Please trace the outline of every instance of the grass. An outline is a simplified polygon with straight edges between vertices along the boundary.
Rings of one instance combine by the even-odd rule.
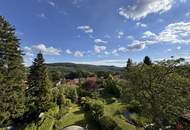
[[[123,117],[123,112],[126,108],[126,105],[125,105],[121,103],[115,102],[111,104],[106,104],[105,107],[105,115],[108,116],[112,117],[112,118],[118,125],[119,126],[124,130],[143,130],[142,128],[138,128],[133,125],[130,124],[126,122],[126,120],[124,116]]]
[[[69,110],[67,114],[63,115],[64,116],[60,119],[55,121],[55,126],[56,130],[59,130],[67,126],[74,125],[72,124],[79,125],[84,124],[85,119],[84,116],[84,112],[81,111],[79,106],[77,105],[72,105]]]

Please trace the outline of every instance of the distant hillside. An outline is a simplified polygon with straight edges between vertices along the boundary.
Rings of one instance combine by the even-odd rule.
[[[108,72],[122,72],[120,71],[124,68],[113,66],[99,66],[95,65],[83,64],[65,63],[48,63],[50,64],[46,64],[48,68],[49,71],[59,71],[64,72],[62,71],[67,72],[74,72],[79,71],[90,72],[94,73],[93,72],[103,71]]]

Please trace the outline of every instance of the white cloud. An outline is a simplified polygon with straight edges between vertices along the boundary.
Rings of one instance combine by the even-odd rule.
[[[117,33],[117,38],[120,39],[124,36],[124,32],[120,31]]]
[[[173,2],[173,0],[135,0],[135,4],[133,6],[129,6],[126,8],[120,8],[119,11],[119,15],[120,15],[126,18],[127,19],[139,20],[146,17],[148,15],[154,13],[160,13],[160,14],[165,12],[171,9]]]
[[[124,47],[120,47],[119,46],[118,51],[122,52],[126,52],[127,50],[128,49]]]
[[[181,48],[181,46],[179,46],[175,49],[180,50]]]
[[[178,0],[182,3],[186,3],[187,0]]]
[[[140,22],[137,22],[136,25],[137,27],[141,27],[146,28],[147,26],[147,25]]]
[[[55,2],[51,1],[47,1],[49,2],[47,3],[53,7],[55,7]]]
[[[156,37],[156,34],[150,31],[146,31],[145,33],[144,31],[142,38],[152,38]]]
[[[37,51],[40,51],[46,55],[60,55],[61,51],[60,49],[55,48],[51,46],[52,47],[46,47],[46,45],[42,44],[37,44],[39,45],[35,45],[31,48],[34,49]]]
[[[190,17],[190,12],[188,12],[184,15],[188,17],[189,15]]]
[[[174,23],[168,25],[168,27],[167,25],[163,31],[162,31],[157,35],[149,31],[145,32],[142,37],[145,38],[149,39],[145,41],[143,41],[147,44],[164,43],[182,44],[190,44],[190,22],[185,23],[183,22],[178,22],[180,23]]]
[[[175,43],[178,44],[190,44],[190,22],[187,23],[181,22],[177,23],[175,23],[171,24],[166,27],[165,28],[159,35],[155,37],[156,41],[161,42]]]
[[[80,51],[75,51],[74,54],[75,57],[83,57],[84,55],[84,53]]]
[[[72,54],[72,51],[70,49],[66,49],[65,53],[68,54]]]
[[[94,49],[95,53],[100,53],[105,51],[107,47],[105,46],[94,45]]]
[[[119,56],[117,48],[116,50],[115,48],[112,52],[113,55],[118,56]]]
[[[81,30],[86,33],[93,33],[94,30],[89,26],[87,25],[83,25],[85,26],[78,26],[77,29]]]
[[[93,41],[97,44],[104,44],[108,43],[108,42],[101,39],[96,39]]]
[[[107,51],[104,52],[105,55],[109,55],[111,53]]]
[[[40,18],[46,19],[48,17],[44,14],[46,13],[42,13],[38,15]]]
[[[60,55],[61,52],[62,51],[53,47],[47,47],[43,44],[37,44],[39,45],[34,45],[30,47],[26,46],[23,48],[25,54],[24,57],[24,61],[26,66],[29,66],[33,60],[36,54],[37,53],[41,51],[44,55]]]
[[[166,50],[169,52],[171,52],[173,50],[169,48],[169,49]]]
[[[134,39],[134,37],[130,35],[126,37],[129,39],[132,40]]]
[[[134,40],[132,44],[128,45],[127,50],[130,51],[139,51],[144,49],[145,47],[145,43],[137,40]]]
[[[104,38],[110,39],[111,37],[111,36],[107,34],[103,36],[105,37]]]

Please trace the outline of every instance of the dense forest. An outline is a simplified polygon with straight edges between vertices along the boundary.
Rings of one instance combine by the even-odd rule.
[[[153,61],[147,56],[139,63],[134,63],[132,59],[127,59],[125,68],[87,65],[80,65],[65,63],[46,64],[42,53],[38,52],[32,64],[29,68],[25,67],[23,63],[23,52],[21,48],[19,40],[15,34],[15,28],[7,22],[5,18],[0,15],[0,130],[8,129],[19,130],[61,130],[72,125],[77,125],[82,127],[87,130],[171,130],[190,130],[190,65],[182,58],[177,59],[174,57],[159,61]]]

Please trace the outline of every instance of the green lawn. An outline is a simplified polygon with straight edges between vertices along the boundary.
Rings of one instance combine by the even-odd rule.
[[[55,121],[55,124],[56,130],[58,130],[70,125],[77,124],[79,125],[84,124],[85,119],[84,118],[84,112],[81,111],[79,106],[77,105],[72,105],[69,109],[68,113],[64,115],[63,116],[61,119]]]
[[[126,120],[124,116],[123,117],[123,112],[126,108],[126,105],[125,105],[121,103],[116,102],[114,103],[105,105],[105,114],[106,116],[110,116],[123,130],[143,130],[142,128],[138,128],[133,125],[130,124],[126,122]]]

